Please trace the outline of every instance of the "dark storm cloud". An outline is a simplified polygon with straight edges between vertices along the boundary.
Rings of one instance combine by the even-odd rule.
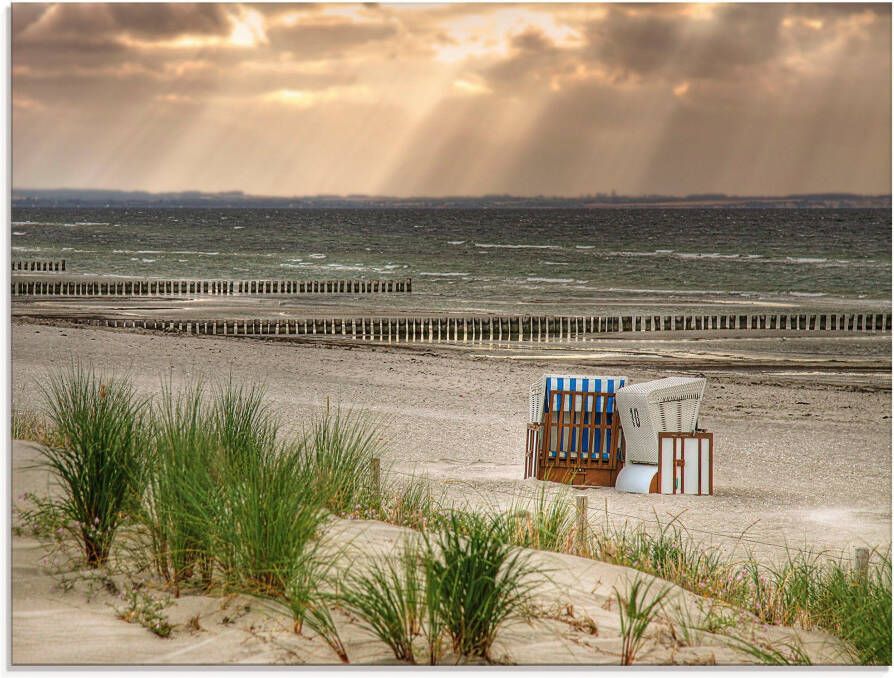
[[[488,83],[497,88],[513,90],[525,81],[540,79],[562,67],[562,62],[566,60],[566,55],[539,31],[532,29],[512,38],[510,44],[512,55],[485,70],[481,73]]]
[[[135,36],[153,38],[166,37],[187,34],[199,34],[224,35],[230,30],[230,25],[223,6],[215,4],[168,4],[159,6],[154,4],[110,4],[106,7],[116,28]]]
[[[352,49],[372,42],[383,41],[395,34],[396,29],[393,25],[377,24],[358,24],[347,22],[328,24],[299,24],[292,26],[277,26],[268,31],[268,36],[273,46],[288,50],[302,57],[311,58],[342,54]]]
[[[670,71],[676,77],[719,77],[758,64],[772,61],[780,52],[780,22],[785,11],[785,6],[767,6],[756,12],[743,5],[719,6],[709,28],[683,14],[666,11],[637,12],[633,14],[618,8],[612,8],[604,21],[591,25],[588,35],[592,57],[609,67],[644,75],[659,71]]]
[[[20,23],[22,27],[14,33],[19,42],[40,42],[47,46],[49,41],[80,36],[89,39],[114,38],[124,34],[140,37],[159,38],[188,34],[202,34],[223,35],[230,29],[224,5],[182,3],[184,4],[127,3],[89,4],[65,3],[51,6],[40,6],[42,11],[36,12],[31,5],[19,4],[13,5],[13,24]]]
[[[13,38],[15,37],[38,19],[50,5],[37,3],[33,4],[20,4],[12,5],[11,12],[11,25]]]

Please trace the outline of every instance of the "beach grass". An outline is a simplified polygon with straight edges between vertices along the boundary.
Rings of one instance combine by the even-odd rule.
[[[443,490],[438,496],[433,495],[431,483],[424,478],[411,477],[398,483],[386,483],[379,496],[378,504],[369,516],[393,524],[420,530],[424,530],[438,523],[446,513]]]
[[[521,547],[582,555],[651,574],[729,607],[730,614],[705,615],[696,626],[711,633],[727,634],[740,612],[753,614],[761,623],[825,630],[844,641],[854,663],[888,665],[891,661],[891,553],[875,553],[867,572],[828,554],[793,551],[777,562],[762,562],[751,556],[735,559],[716,548],[695,541],[677,519],[648,528],[643,524],[616,526],[608,519],[588,530],[582,549],[569,496],[540,489],[534,498],[486,514],[451,507],[420,478],[374,485],[373,460],[385,451],[378,423],[358,413],[327,410],[299,436],[285,437],[260,388],[223,381],[210,386],[195,382],[176,391],[167,383],[153,401],[138,398],[127,379],[107,379],[78,364],[49,377],[44,391],[47,413],[44,425],[20,414],[14,433],[49,431],[58,444],[43,443],[42,459],[61,488],[59,498],[34,500],[35,509],[22,513],[36,534],[70,534],[91,567],[104,566],[122,525],[145,537],[137,542],[174,595],[196,578],[206,591],[216,584],[227,590],[272,598],[288,606],[299,634],[307,623],[343,661],[348,657],[329,609],[340,604],[353,611],[405,662],[418,661],[414,647],[424,640],[426,660],[438,663],[447,644],[457,657],[490,659],[497,629],[509,619],[524,616],[536,576]],[[376,562],[366,574],[347,577],[343,591],[323,592],[319,582],[333,579],[338,555],[325,547],[330,516],[379,519],[422,531],[421,545]],[[631,632],[624,656],[635,660],[641,621],[652,618],[644,586],[621,595],[622,629]],[[799,648],[748,647],[733,645],[761,662],[803,662]]]
[[[46,417],[39,412],[32,410],[13,407],[11,414],[11,437],[15,440],[25,440],[48,446],[60,446],[63,441]]]
[[[58,434],[61,444],[41,446],[42,460],[60,486],[62,495],[53,504],[68,520],[89,566],[96,567],[106,564],[115,534],[121,524],[136,508],[143,478],[143,458],[148,438],[145,422],[147,401],[137,397],[134,388],[126,379],[100,377],[91,368],[75,363],[60,372],[49,376],[43,391],[50,423]]]
[[[397,660],[417,664],[418,642],[424,639],[424,657],[431,664],[437,664],[444,655],[445,644],[449,644],[457,661],[472,659],[492,660],[491,651],[498,629],[510,619],[525,617],[531,608],[531,593],[540,581],[541,572],[529,563],[529,556],[513,545],[509,537],[511,530],[504,517],[486,518],[473,513],[453,511],[446,515],[440,525],[424,533],[422,543],[406,542],[396,555],[379,557],[362,573],[348,576],[338,599],[368,629],[390,648]]]
[[[491,519],[472,513],[453,512],[442,527],[426,535],[426,547],[424,551],[425,570],[434,610],[451,642],[454,653],[463,657],[478,657],[489,660],[497,630],[506,620],[524,616],[524,611],[529,608],[532,592],[536,584],[538,571],[530,562],[529,555],[513,545],[508,537],[512,530],[501,515]]]
[[[303,455],[302,474],[308,477],[320,493],[327,508],[334,513],[342,515],[368,507],[378,502],[377,489],[372,486],[372,461],[374,457],[380,457],[384,450],[380,431],[374,420],[361,413],[328,410],[314,421],[302,439]]]
[[[279,446],[258,457],[247,457],[237,465],[225,466],[217,504],[209,508],[206,520],[210,521],[214,555],[229,585],[267,595],[282,596],[291,579],[301,574],[297,570],[310,566],[306,550],[315,544],[327,515],[313,485],[301,472],[301,456],[288,446]]]
[[[892,577],[890,553],[877,553],[867,572],[858,572],[851,563],[827,554],[791,550],[778,562],[762,562],[750,555],[737,559],[724,555],[719,549],[698,543],[677,522],[661,525],[654,533],[641,525],[616,527],[607,524],[594,531],[592,550],[595,558],[630,567],[665,579],[697,594],[720,601],[756,616],[761,622],[776,625],[796,625],[806,629],[823,629],[844,641],[854,663],[884,665],[891,664],[891,595]],[[771,652],[761,655],[762,660],[771,661],[775,655]],[[793,650],[787,656],[798,659],[798,653]]]
[[[229,587],[275,597],[300,588],[295,582],[307,577],[305,569],[314,566],[317,539],[327,515],[322,490],[306,472],[303,444],[279,439],[279,425],[264,401],[263,391],[254,386],[244,387],[227,380],[211,389],[210,404],[205,386],[193,383],[176,393],[166,385],[154,413],[155,444],[147,466],[148,489],[144,501],[144,514],[158,570],[179,591],[179,584],[198,572],[207,587],[215,567]]]
[[[418,546],[406,542],[395,556],[384,556],[374,560],[363,573],[349,575],[342,586],[340,601],[350,611],[359,618],[362,624],[391,649],[396,659],[412,664],[416,663],[415,641],[423,634],[423,625],[426,620],[426,582],[423,555]],[[438,655],[429,647],[427,657]]]
[[[216,436],[204,404],[205,389],[197,382],[175,393],[170,384],[163,385],[161,396],[153,409],[154,444],[150,450],[147,462],[146,487],[140,515],[142,525],[147,529],[155,569],[172,587],[177,596],[183,583],[199,571],[206,585],[210,583],[212,564],[212,544],[207,522],[207,507],[215,505],[219,492],[219,454]]]
[[[621,637],[622,641],[621,664],[626,666],[634,663],[637,655],[645,642],[645,634],[649,626],[656,618],[658,614],[662,609],[663,602],[670,590],[668,585],[653,593],[655,581],[647,583],[638,575],[629,585],[623,593],[616,588],[615,595],[619,608]]]
[[[560,492],[548,497],[545,487],[541,486],[533,500],[515,502],[505,514],[506,523],[509,528],[513,543],[521,546],[540,550],[571,553],[574,547],[575,529],[571,499],[567,492]]]

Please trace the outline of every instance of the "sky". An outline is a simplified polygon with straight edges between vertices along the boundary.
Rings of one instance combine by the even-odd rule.
[[[764,195],[817,192],[889,193],[891,188],[891,5],[430,4],[426,5],[284,4],[16,4],[12,8],[12,169],[15,188],[104,188],[157,191],[241,191],[262,195],[370,194],[395,196],[500,194],[574,196],[614,192],[625,195],[714,193]]]

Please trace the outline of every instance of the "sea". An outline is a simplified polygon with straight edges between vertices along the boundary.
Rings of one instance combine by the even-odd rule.
[[[250,279],[412,278],[415,308],[517,312],[589,312],[625,305],[635,308],[673,305],[684,309],[703,305],[891,308],[891,209],[365,209],[13,208],[11,245],[13,258],[65,258],[69,275],[177,278]]]

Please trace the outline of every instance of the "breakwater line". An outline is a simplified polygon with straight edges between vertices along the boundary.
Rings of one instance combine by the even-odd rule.
[[[56,260],[41,260],[19,259],[13,259],[11,263],[11,271],[16,272],[66,272],[66,259]]]
[[[891,332],[891,312],[868,313],[708,315],[634,316],[495,316],[373,317],[278,319],[128,319],[85,317],[54,318],[81,325],[195,335],[246,337],[314,337],[378,342],[523,343],[588,341],[606,335],[660,332],[777,331],[832,333],[859,332]]]
[[[11,284],[11,296],[58,297],[179,297],[200,295],[217,296],[250,295],[277,296],[315,294],[363,294],[412,293],[412,278],[364,280],[343,279],[339,280],[272,279],[264,280],[164,280],[158,279],[136,280],[99,280],[95,279],[73,280],[13,280]]]

